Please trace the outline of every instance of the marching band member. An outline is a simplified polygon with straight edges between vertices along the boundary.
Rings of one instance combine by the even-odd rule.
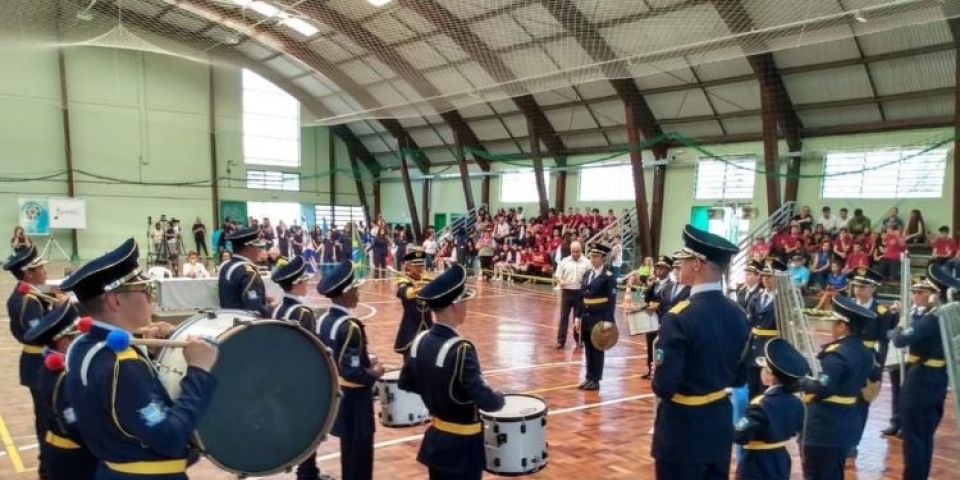
[[[945,357],[938,318],[933,308],[905,329],[898,327],[891,331],[889,336],[897,348],[909,346],[910,350],[906,360],[908,365],[899,403],[903,436],[904,480],[919,480],[929,478],[934,447],[934,434],[942,417],[948,382]],[[948,289],[960,289],[960,279],[950,273],[943,262],[928,266],[928,274],[933,283],[924,282],[912,288],[939,292],[943,301],[952,301],[946,296]]]
[[[683,232],[684,249],[673,257],[680,268],[678,282],[692,286],[689,299],[676,304],[661,323],[661,330],[655,355],[653,391],[660,400],[657,408],[652,450],[655,461],[656,478],[666,480],[709,479],[728,479],[733,438],[732,406],[725,389],[745,383],[744,355],[748,344],[748,324],[743,310],[732,300],[725,297],[721,289],[720,281],[738,247],[720,237],[687,225]]]
[[[760,271],[764,269],[764,265],[760,262],[750,261],[745,268],[744,284],[739,287],[736,292],[736,302],[746,311],[752,300],[763,292],[763,287],[761,283]]]
[[[590,268],[584,275],[581,284],[580,304],[577,317],[574,322],[574,328],[584,340],[584,354],[586,366],[586,379],[577,387],[582,390],[599,390],[603,374],[605,352],[594,345],[591,336],[594,327],[604,322],[615,322],[615,317],[617,292],[616,287],[616,279],[610,270],[605,267],[605,260],[611,249],[608,245],[594,244],[590,246],[589,254]],[[602,328],[607,328],[605,324]]]
[[[799,380],[800,389],[805,392],[804,401],[807,405],[804,433],[802,439],[802,457],[804,478],[808,480],[842,480],[844,476],[844,465],[847,454],[859,442],[860,426],[860,415],[857,405],[861,390],[874,369],[875,361],[873,354],[863,347],[860,331],[868,324],[876,321],[876,314],[846,297],[837,296],[833,300],[834,311],[832,334],[835,340],[827,344],[818,356],[821,366],[821,374],[815,379],[807,377]]]
[[[777,325],[775,302],[776,295],[774,273],[786,271],[786,266],[778,259],[773,258],[760,272],[760,276],[763,289],[762,293],[754,297],[747,309],[748,320],[751,326],[750,337],[750,354],[748,360],[748,374],[747,379],[750,399],[764,392],[760,376],[760,369],[755,359],[762,358],[766,342],[779,336]]]
[[[74,409],[69,405],[63,383],[66,374],[64,355],[74,338],[79,332],[75,326],[79,316],[76,307],[69,302],[64,302],[57,305],[35,326],[25,333],[25,338],[32,343],[46,345],[44,366],[38,374],[37,385],[40,395],[40,407],[46,420],[44,442],[40,444],[41,456],[45,466],[44,480],[94,480],[98,461],[83,444],[76,429],[76,415]]]
[[[647,280],[647,288],[645,294],[646,309],[657,316],[658,320],[662,321],[670,309],[676,304],[686,299],[689,295],[689,288],[671,279],[670,274],[674,264],[674,259],[669,256],[661,255],[654,264],[653,273]],[[645,333],[647,371],[640,376],[645,379],[650,377],[652,371],[651,367],[654,355],[654,343],[658,336],[659,330]]]
[[[434,325],[416,337],[404,362],[398,385],[401,389],[417,393],[421,396],[432,417],[432,421],[424,436],[417,460],[428,467],[430,480],[477,480],[481,478],[485,464],[485,445],[478,409],[491,412],[503,409],[504,401],[502,394],[493,391],[483,378],[475,346],[458,335],[457,328],[466,321],[467,299],[474,293],[465,287],[466,273],[462,266],[456,264],[418,291],[418,297],[432,309],[436,317]]]
[[[405,276],[401,276],[398,280],[397,296],[400,300],[403,310],[401,321],[396,336],[394,344],[394,351],[406,356],[415,337],[421,332],[429,329],[433,324],[433,316],[431,311],[425,303],[417,298],[417,293],[426,283],[423,277],[423,271],[425,267],[425,253],[419,249],[412,249],[403,256],[403,263]]]
[[[254,227],[233,231],[225,238],[232,243],[234,252],[229,261],[222,265],[219,275],[218,284],[218,291],[220,307],[226,309],[239,309],[257,312],[262,318],[270,318],[270,308],[267,304],[273,301],[267,297],[263,281],[260,277],[256,263],[263,255],[265,245],[260,237],[260,230]]]
[[[363,323],[350,313],[359,303],[359,282],[355,281],[352,261],[345,260],[333,267],[317,286],[317,291],[332,301],[330,308],[320,321],[319,330],[320,340],[331,349],[338,369],[342,395],[339,411],[331,433],[340,438],[342,480],[370,480],[373,474],[374,448],[374,431],[373,386],[386,370],[379,361],[372,361],[367,349],[367,337]]]
[[[41,258],[33,244],[15,250],[2,269],[9,271],[18,281],[17,286],[6,301],[11,334],[22,346],[19,363],[19,376],[20,384],[29,388],[33,404],[35,433],[39,444],[43,445],[47,419],[42,418],[39,407],[41,400],[36,384],[37,374],[41,371],[43,360],[43,346],[26,341],[24,337],[25,333],[37,324],[51,306],[46,297],[39,294],[39,288],[44,285],[47,279],[47,273],[44,266],[47,262]],[[45,474],[45,465],[41,458],[39,472],[41,476]]]
[[[218,357],[218,349],[206,341],[193,338],[183,350],[188,369],[180,384],[182,394],[173,402],[158,378],[153,365],[142,350],[133,345],[121,350],[106,337],[114,330],[133,332],[152,329],[160,336],[168,336],[173,328],[168,324],[152,325],[152,280],[140,274],[137,245],[131,237],[117,248],[86,264],[63,281],[61,289],[75,293],[83,310],[94,318],[92,329],[74,342],[67,357],[66,393],[76,415],[76,425],[85,444],[98,459],[97,480],[185,480],[188,461],[188,443],[214,392],[216,381],[210,373]]]
[[[864,325],[860,333],[864,347],[874,353],[875,361],[875,368],[858,398],[857,405],[861,420],[861,424],[857,444],[862,437],[868,418],[870,405],[879,393],[883,365],[885,364],[889,342],[887,338],[887,332],[895,327],[899,320],[897,312],[879,304],[875,298],[876,291],[883,281],[883,276],[872,270],[861,266],[848,274],[849,282],[852,286],[854,299],[860,305],[876,313],[876,318]],[[851,457],[856,457],[857,449],[856,444],[847,455]]]
[[[797,380],[811,373],[806,360],[797,349],[781,338],[774,338],[765,344],[762,357],[757,358],[757,364],[762,367],[763,382],[767,387],[764,393],[752,399],[745,416],[736,423],[734,436],[736,443],[743,445],[745,453],[738,467],[737,478],[741,480],[789,480],[791,470],[791,458],[786,449],[787,442],[793,437],[801,433],[804,422],[804,404],[794,393],[798,390]]]

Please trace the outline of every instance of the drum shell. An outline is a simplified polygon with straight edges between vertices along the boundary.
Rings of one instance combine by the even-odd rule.
[[[533,395],[507,394],[505,398],[505,408],[511,401],[511,397],[528,397],[538,400],[542,407],[534,412],[521,414],[480,412],[486,452],[486,470],[491,473],[508,476],[532,474],[546,467],[548,458],[546,436],[546,430],[548,407],[542,399]]]
[[[318,445],[325,439],[335,421],[339,403],[336,366],[328,349],[313,335],[292,322],[256,319],[249,312],[238,310],[216,310],[201,313],[184,321],[169,337],[173,340],[183,340],[191,336],[213,337],[220,343],[221,355],[212,372],[218,381],[218,387],[192,438],[195,445],[216,465],[222,469],[243,476],[263,476],[287,470],[314,454]],[[221,392],[230,390],[231,385],[222,382],[220,370],[227,368],[245,370],[247,364],[264,363],[264,359],[253,352],[238,362],[234,353],[232,366],[225,362],[225,349],[229,350],[231,338],[242,339],[246,332],[262,327],[263,332],[269,329],[284,332],[298,340],[297,348],[308,346],[310,354],[319,359],[319,368],[331,373],[329,379],[317,377],[309,381],[324,383],[319,389],[323,401],[315,403],[330,405],[322,418],[310,434],[312,441],[302,443],[302,447],[285,453],[284,458],[268,465],[250,469],[239,467],[233,462],[219,458],[214,452],[222,450],[222,446],[207,443],[204,437],[205,428],[215,428],[227,422],[218,422],[212,427],[209,415],[224,415]],[[173,400],[180,396],[179,384],[188,369],[181,348],[163,348],[157,356],[157,370],[158,378]],[[258,420],[248,421],[252,418],[263,419],[262,424],[304,424],[303,417],[295,415],[304,411],[266,402],[234,414],[237,424],[246,419],[252,427],[263,426],[257,424]],[[243,436],[247,443],[256,443],[257,433],[252,431]],[[297,365],[279,363],[278,368],[296,371]],[[282,353],[265,363],[283,360]],[[260,383],[270,390],[269,379]],[[256,451],[263,451],[270,447],[265,445]],[[290,385],[286,385],[286,392],[291,393]],[[321,392],[329,389],[329,397]],[[255,337],[247,334],[246,340]]]
[[[418,394],[400,389],[398,385],[398,370],[393,370],[385,373],[378,381],[376,386],[381,407],[379,414],[382,425],[389,427],[403,427],[424,424],[429,418],[429,411]]]

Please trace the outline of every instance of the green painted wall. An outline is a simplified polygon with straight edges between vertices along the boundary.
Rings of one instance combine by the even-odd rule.
[[[76,195],[86,200],[88,229],[78,232],[79,255],[86,260],[111,248],[130,235],[145,242],[148,216],[166,214],[191,224],[198,215],[210,228],[212,224],[212,194],[209,185],[148,185],[139,182],[182,183],[210,181],[209,98],[209,65],[163,55],[93,47],[69,48],[65,55],[74,164],[77,172]],[[0,76],[0,170],[5,178],[35,177],[66,170],[57,57],[53,49],[20,50],[0,47],[0,64],[5,72]],[[301,172],[301,192],[246,190],[242,148],[241,82],[239,69],[218,67],[214,71],[214,83],[219,174],[237,179],[221,183],[220,198],[225,200],[329,203],[329,136],[326,127],[303,127],[301,134]],[[64,175],[52,181],[5,181],[0,184],[0,224],[11,230],[17,219],[16,203],[19,196],[63,196],[68,192]],[[341,174],[337,179],[338,204],[359,205],[353,178]],[[338,166],[349,167],[345,144],[335,139]],[[68,232],[55,231],[55,237],[69,250]],[[122,180],[118,184],[92,175]],[[34,239],[42,246],[46,238]]]

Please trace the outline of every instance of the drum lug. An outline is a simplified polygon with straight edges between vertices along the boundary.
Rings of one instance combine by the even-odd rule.
[[[498,448],[507,442],[507,434],[503,433],[504,434],[497,434],[496,438],[497,444]]]
[[[499,434],[499,426],[498,424],[494,424],[492,428],[494,434]]]
[[[542,426],[546,426],[547,422],[546,416],[542,416],[544,417],[541,417],[541,424]]]
[[[501,463],[499,458],[495,458],[494,461],[494,466],[498,468],[501,466]]]
[[[520,428],[520,432],[521,434],[525,434],[526,432],[526,427],[525,423],[521,423]]]
[[[524,468],[528,467],[527,466],[527,458],[522,458],[521,461],[521,466]]]
[[[236,316],[233,320],[233,326],[248,325],[251,323],[251,320],[244,319],[237,317]],[[252,312],[250,313],[256,314],[256,312]]]
[[[214,310],[204,310],[200,312],[200,313],[206,316],[207,319],[216,319],[217,317],[217,312]]]

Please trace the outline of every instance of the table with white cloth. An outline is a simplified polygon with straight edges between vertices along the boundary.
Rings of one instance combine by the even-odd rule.
[[[218,277],[201,279],[187,278],[165,278],[157,280],[157,308],[161,311],[175,311],[205,309],[220,309],[218,291]],[[267,296],[273,297],[279,301],[283,295],[282,289],[268,277],[262,276]]]

